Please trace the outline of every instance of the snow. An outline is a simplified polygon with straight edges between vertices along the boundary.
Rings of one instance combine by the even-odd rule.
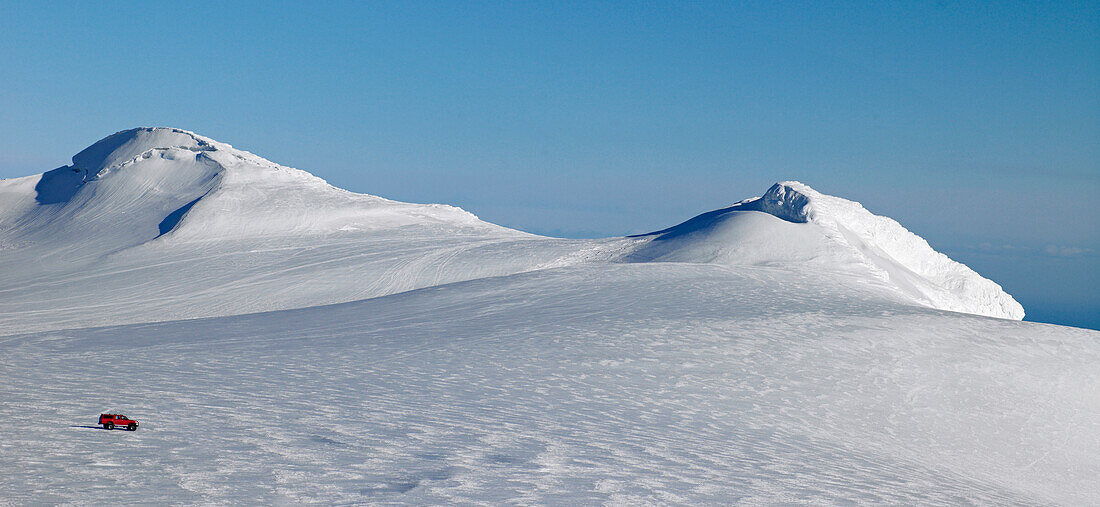
[[[338,189],[313,176],[183,130],[152,128],[119,132],[75,156],[73,165],[29,177],[0,181],[0,379],[0,418],[29,422],[0,439],[0,498],[13,503],[611,503],[1097,503],[1100,445],[1100,332],[1017,321],[1023,310],[994,283],[947,258],[892,220],[794,182],[780,183],[757,197],[641,237],[571,240],[540,237],[489,224],[455,207],[404,203]],[[142,423],[137,433],[96,429],[97,414],[114,409]]]

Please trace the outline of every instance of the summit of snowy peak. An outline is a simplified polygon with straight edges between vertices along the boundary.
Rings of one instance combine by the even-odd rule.
[[[98,256],[155,240],[204,241],[353,233],[411,226],[450,231],[473,229],[506,233],[504,229],[478,220],[476,216],[458,208],[444,205],[404,203],[340,189],[305,171],[283,166],[232,146],[182,129],[163,127],[142,127],[117,132],[100,140],[73,156],[73,163],[24,179],[0,182],[0,231],[9,243],[44,246],[64,244],[77,250],[67,258]]]
[[[187,130],[169,127],[139,127],[117,132],[100,140],[73,156],[73,164],[65,168],[84,175],[85,180],[96,179],[122,167],[132,165],[142,160],[157,157],[167,159],[192,159],[220,165],[222,169],[232,166],[249,166],[253,168],[270,169],[279,174],[277,180],[311,181],[315,183],[325,183],[322,179],[304,171],[282,166],[251,153]]]
[[[140,127],[118,132],[100,140],[73,156],[73,168],[83,170],[94,175],[100,171],[121,165],[154,150],[182,149],[196,152],[205,151],[215,151],[220,143],[184,130],[166,127]],[[228,144],[220,146],[229,148]]]
[[[702,214],[676,226],[645,235],[651,239],[632,254],[632,260],[649,261],[702,262],[732,265],[760,264],[769,265],[809,265],[821,268],[869,273],[905,296],[921,304],[941,309],[1015,319],[1023,319],[1024,309],[998,285],[934,249],[923,239],[890,218],[873,214],[857,202],[821,193],[798,181],[784,181],[772,185],[761,197],[741,201],[729,207]]]

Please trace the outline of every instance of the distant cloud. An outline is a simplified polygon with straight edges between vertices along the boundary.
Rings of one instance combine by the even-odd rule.
[[[1044,253],[1052,256],[1065,257],[1072,257],[1089,254],[1094,252],[1094,250],[1089,248],[1083,248],[1072,246],[1067,246],[1049,245],[1044,248]]]
[[[1017,254],[1022,255],[1033,254],[1064,258],[1069,258],[1090,255],[1096,253],[1095,249],[1070,245],[1058,245],[1050,244],[1041,248],[1008,244],[994,244],[987,242],[976,245],[972,245],[965,248],[968,250],[991,254]]]
[[[970,247],[970,249],[990,253],[1019,251],[1022,249],[1011,244],[995,245],[987,242],[979,244],[975,247]]]

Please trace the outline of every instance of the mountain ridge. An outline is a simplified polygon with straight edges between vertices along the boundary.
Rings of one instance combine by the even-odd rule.
[[[319,302],[334,303],[455,281],[591,262],[667,262],[712,263],[729,267],[762,266],[821,270],[865,277],[896,297],[922,306],[1020,320],[1024,309],[998,285],[940,253],[892,219],[871,214],[858,203],[820,193],[797,181],[779,181],[760,196],[694,217],[674,227],[639,236],[593,240],[563,240],[537,236],[485,222],[461,208],[438,204],[410,204],[340,189],[303,170],[286,167],[218,141],[185,130],[166,127],[140,127],[111,134],[73,156],[73,164],[32,177],[0,181],[0,249],[10,252],[27,248],[27,257],[58,272],[127,259],[137,268],[157,262],[157,255],[203,256],[211,248],[245,259],[276,244],[282,249],[326,249],[343,252],[347,245],[358,245],[362,253],[388,261],[348,267],[353,276],[395,280],[366,292],[349,281],[317,279]],[[209,316],[248,311],[292,308],[293,297],[274,297],[274,306],[232,305],[217,311],[194,309],[198,315]],[[180,279],[179,290],[200,290],[201,282],[190,288]],[[338,264],[341,259],[334,257],[324,262]],[[266,283],[278,288],[277,278]]]

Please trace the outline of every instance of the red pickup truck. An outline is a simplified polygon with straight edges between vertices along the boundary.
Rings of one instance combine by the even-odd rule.
[[[121,414],[101,414],[99,420],[104,429],[111,430],[117,425],[131,431],[136,431],[138,425],[137,421],[128,418]]]

